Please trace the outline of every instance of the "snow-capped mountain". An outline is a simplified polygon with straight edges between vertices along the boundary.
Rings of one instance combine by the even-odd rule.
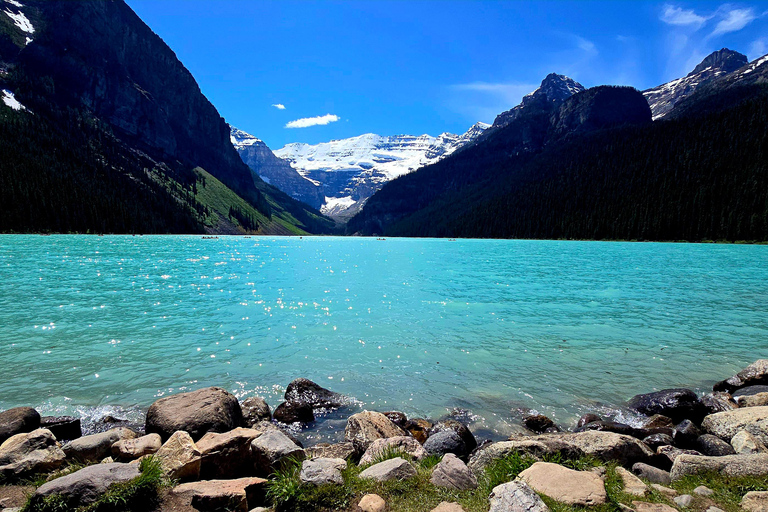
[[[586,90],[582,85],[567,76],[551,73],[545,77],[537,89],[523,97],[521,103],[513,108],[498,115],[494,121],[493,126],[494,129],[504,127],[513,121],[519,114],[523,110],[528,106],[536,102],[542,101],[546,101],[554,103],[559,103],[577,93]]]
[[[272,153],[262,141],[232,127],[232,142],[244,161],[260,176],[290,195],[320,209],[322,213],[341,220],[347,219],[359,211],[365,201],[389,181],[397,177],[439,160],[479,137],[490,125],[476,122],[466,133],[459,135],[444,133],[436,137],[425,135],[415,136],[409,135],[383,136],[370,133],[355,137],[312,145],[301,143],[292,143]]]
[[[726,75],[735,71],[748,63],[747,56],[737,52],[724,48],[709,55],[686,76],[669,82],[643,92],[650,105],[654,121],[666,115],[682,100],[692,94],[702,85],[711,81],[716,78]]]

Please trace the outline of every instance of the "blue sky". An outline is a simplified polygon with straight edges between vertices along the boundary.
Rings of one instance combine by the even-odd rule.
[[[745,53],[751,60],[768,53],[768,2],[726,3],[719,2],[567,1],[532,2],[514,1],[377,1],[135,0],[126,1],[167,43],[196,78],[202,90],[228,122],[264,140],[274,150],[290,142],[314,143],[372,132],[384,135],[462,133],[476,121],[492,122],[495,115],[514,106],[550,72],[564,73],[588,87],[604,84],[630,85],[642,90],[687,74],[704,56],[724,46]]]

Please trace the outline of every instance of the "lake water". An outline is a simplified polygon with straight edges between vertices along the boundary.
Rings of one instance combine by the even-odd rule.
[[[260,394],[274,409],[291,379],[305,377],[355,398],[344,414],[361,408],[404,411],[407,415],[439,418],[460,407],[478,432],[499,439],[513,431],[527,408],[545,413],[564,426],[571,426],[584,411],[598,411],[632,421],[620,405],[635,394],[681,385],[703,392],[754,360],[768,355],[768,246],[484,240],[223,237],[211,240],[195,236],[7,236],[0,236],[0,409],[23,405],[35,406],[44,414],[76,414],[91,422],[107,413],[140,421],[146,408],[158,397],[211,385],[224,387],[241,398]],[[339,415],[323,417],[306,437],[336,439],[344,425]]]

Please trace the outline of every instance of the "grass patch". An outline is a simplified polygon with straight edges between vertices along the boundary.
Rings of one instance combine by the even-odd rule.
[[[670,485],[681,494],[691,494],[697,500],[697,495],[693,494],[693,489],[702,485],[714,490],[714,495],[709,498],[717,503],[719,507],[729,512],[737,512],[741,510],[739,505],[744,495],[751,491],[768,491],[768,479],[764,476],[752,476],[730,477],[724,476],[716,472],[707,472],[694,475],[686,475]]]

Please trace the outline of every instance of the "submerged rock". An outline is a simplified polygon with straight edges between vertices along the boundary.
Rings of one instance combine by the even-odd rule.
[[[699,423],[706,413],[706,409],[696,394],[689,389],[678,388],[674,389],[668,389],[657,392],[635,395],[628,403],[629,408],[646,415],[660,414],[668,417],[677,422],[687,419]]]
[[[293,381],[287,386],[284,399],[288,402],[294,402],[310,406],[312,408],[338,408],[343,404],[344,400],[343,395],[331,391],[305,378],[298,378]]]

